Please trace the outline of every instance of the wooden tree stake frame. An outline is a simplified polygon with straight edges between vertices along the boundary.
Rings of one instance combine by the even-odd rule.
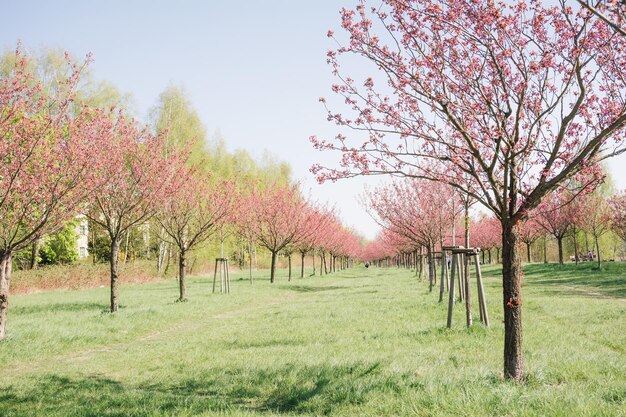
[[[484,290],[482,274],[480,267],[479,255],[482,249],[478,248],[465,248],[458,246],[445,246],[441,248],[444,253],[448,251],[452,253],[452,260],[448,304],[447,327],[451,329],[452,323],[452,314],[455,301],[455,277],[459,276],[459,285],[461,290],[464,284],[460,279],[462,272],[461,267],[464,257],[469,257],[469,260],[474,259],[476,270],[476,275],[478,299],[480,320],[485,326],[489,327],[489,321]],[[468,327],[471,324],[471,317],[470,300],[466,297],[466,315]],[[469,291],[469,282],[466,283]]]
[[[215,262],[215,266],[213,284],[213,293],[217,292],[216,291],[216,282],[219,276],[219,293],[230,293],[230,281],[228,265],[228,258],[216,258]]]

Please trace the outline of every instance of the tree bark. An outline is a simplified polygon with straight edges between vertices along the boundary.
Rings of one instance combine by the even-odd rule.
[[[10,283],[12,274],[12,252],[0,252],[0,340],[4,338],[6,334],[6,327],[9,303],[8,303]]]
[[[274,283],[275,278],[276,260],[277,252],[273,251],[271,253],[271,264],[270,279],[270,283]]]
[[[179,297],[178,301],[181,302],[187,301],[186,294],[186,254],[184,250],[180,250],[179,257]]]
[[[291,280],[292,274],[292,257],[290,253],[288,256],[288,282],[292,281]]]
[[[504,339],[504,374],[506,378],[520,381],[523,376],[522,328],[521,283],[522,272],[521,261],[518,251],[518,243],[519,233],[516,225],[503,221],[502,230],[503,297],[505,330]]]
[[[468,253],[464,257],[464,285],[465,291],[464,291],[466,311],[466,323],[467,327],[472,326],[473,322],[472,321],[470,287],[470,257]],[[465,206],[464,231],[464,243],[466,248],[470,248],[469,221],[469,210],[468,197],[466,197]]]
[[[112,313],[117,312],[119,307],[118,301],[119,293],[118,283],[119,273],[118,267],[120,246],[119,236],[111,239],[111,248],[110,271],[110,308]]]
[[[32,270],[37,269],[38,265],[37,258],[42,242],[42,239],[37,239],[32,243],[31,248],[31,256],[29,265],[29,269]]]
[[[249,254],[249,276],[250,284],[254,283],[253,282],[252,267],[253,258],[252,251],[252,245],[250,242],[249,244],[248,250]]]
[[[301,252],[301,278],[304,278],[305,266],[305,260],[306,254],[305,252]]]
[[[575,254],[574,256],[576,265],[578,265],[579,259],[578,260],[578,255],[579,249],[578,251],[577,234],[577,230],[576,225],[573,225],[573,231],[572,236],[573,234],[573,239]]]
[[[597,261],[598,269],[601,269],[601,257],[599,243],[599,239],[597,235],[598,234],[594,234],[595,243],[597,256]]]
[[[531,255],[531,244],[528,242],[526,242],[527,255],[527,259],[528,263],[530,263],[532,262]]]
[[[563,247],[562,243],[563,237],[557,237],[558,252],[559,264],[562,265],[564,264],[563,255]]]
[[[130,228],[126,233],[125,249],[124,254],[124,263],[128,263],[129,245]]]
[[[429,292],[433,292],[432,291],[434,284],[434,272],[435,268],[434,261],[434,257],[432,251],[432,250],[429,246],[428,251],[428,263],[429,269],[428,267],[429,275]]]

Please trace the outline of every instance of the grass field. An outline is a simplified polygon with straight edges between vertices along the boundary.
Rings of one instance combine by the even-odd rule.
[[[396,415],[401,416],[626,416],[626,264],[607,264],[604,271],[593,271],[592,265],[564,266],[536,264],[526,267],[523,301],[525,330],[526,379],[522,385],[501,380],[503,334],[501,296],[497,267],[486,268],[487,295],[492,327],[465,328],[462,305],[456,307],[454,329],[445,329],[446,307],[406,270],[359,267],[324,277],[295,279],[289,284],[281,274],[273,286],[261,278],[252,285],[235,275],[231,295],[213,295],[207,277],[191,278],[188,303],[174,303],[177,293],[175,281],[123,286],[120,313],[106,314],[108,294],[107,288],[50,292],[12,297],[7,340],[0,342],[0,416],[16,416],[323,415],[362,416]]]

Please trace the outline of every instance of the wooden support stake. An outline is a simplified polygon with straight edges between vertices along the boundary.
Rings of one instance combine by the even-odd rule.
[[[464,281],[466,312],[466,321],[467,327],[471,327],[472,323],[471,304],[470,279],[470,267],[471,255],[467,254],[464,257]]]
[[[442,259],[441,266],[440,288],[439,303],[443,302],[444,289],[444,285],[445,285],[444,281],[447,281],[447,269],[445,263],[445,252],[442,251],[441,254]]]
[[[225,258],[216,258],[215,263],[214,275],[213,284],[213,293],[215,293],[216,287],[216,282],[219,274],[220,293],[230,293],[230,282],[228,266],[228,260]]]
[[[457,275],[458,295],[458,301],[461,302],[463,301],[463,289],[462,278],[460,278],[464,275],[463,266],[463,255],[460,253],[456,253],[455,256],[457,256]]]
[[[455,287],[455,272],[457,269],[457,265],[458,261],[457,254],[453,253],[452,258],[452,265],[451,272],[450,287],[448,308],[447,327],[451,329],[452,321],[452,316],[453,308],[455,301],[455,293],[454,295]]]
[[[482,275],[480,267],[480,263],[478,262],[478,258],[476,258],[476,267],[477,281],[478,289],[483,311],[483,322],[485,326],[489,327],[489,321],[487,308],[486,303],[486,299],[483,284]]]

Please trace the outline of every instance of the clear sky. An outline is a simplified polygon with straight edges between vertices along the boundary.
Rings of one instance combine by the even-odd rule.
[[[144,119],[164,88],[171,83],[183,86],[209,132],[220,132],[230,149],[243,148],[260,157],[265,149],[292,165],[294,176],[314,198],[335,204],[341,212],[345,224],[354,227],[371,240],[378,229],[354,197],[363,192],[364,184],[377,184],[380,180],[375,178],[351,179],[332,184],[317,185],[308,170],[314,162],[332,164],[336,156],[314,151],[307,138],[314,134],[323,137],[335,136],[336,128],[326,121],[324,107],[317,101],[320,96],[331,96],[330,87],[333,81],[325,56],[334,43],[325,36],[329,29],[338,30],[340,7],[354,5],[357,0],[246,0],[240,1],[216,0],[193,1],[135,0],[86,1],[76,0],[38,1],[28,0],[12,1],[0,0],[3,22],[0,26],[0,47],[13,50],[19,38],[25,48],[34,51],[41,47],[60,47],[79,57],[91,51],[95,59],[92,70],[96,78],[112,82],[123,92],[132,94],[138,118]],[[617,188],[626,188],[626,156],[614,159],[609,165]]]
[[[110,81],[122,91],[132,94],[137,118],[144,119],[162,91],[171,83],[183,86],[210,134],[219,131],[230,149],[243,148],[260,157],[266,149],[278,158],[290,162],[295,177],[314,198],[337,205],[347,226],[351,226],[370,239],[376,235],[377,227],[354,198],[363,192],[364,183],[378,183],[378,179],[356,179],[318,185],[308,170],[316,162],[331,161],[336,158],[314,150],[307,139],[312,135],[335,136],[335,127],[326,121],[325,111],[317,98],[329,95],[332,79],[325,54],[334,44],[325,36],[329,29],[338,27],[340,10],[343,5],[352,5],[355,1],[319,0],[312,1],[294,0],[233,1],[221,0],[187,1],[140,0],[96,1],[64,0],[58,1],[2,1],[3,23],[0,27],[0,47],[13,50],[19,38],[27,50],[36,51],[42,47],[63,48],[79,58],[92,51],[95,61],[90,68],[97,79]]]

